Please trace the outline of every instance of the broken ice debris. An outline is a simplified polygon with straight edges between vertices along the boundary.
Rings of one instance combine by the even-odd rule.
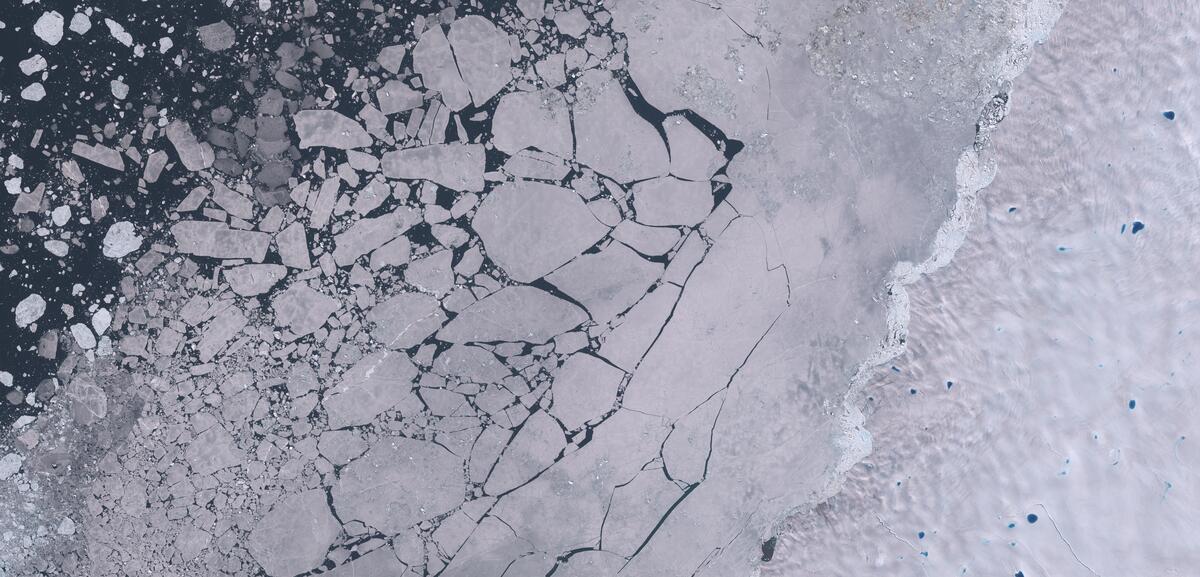
[[[88,327],[81,323],[71,324],[70,331],[76,342],[82,349],[87,350],[94,349],[97,343],[94,335]]]
[[[669,170],[669,156],[664,142],[656,128],[636,113],[621,84],[608,71],[592,70],[583,74],[578,81],[579,96],[574,115],[577,145],[576,152],[578,160],[605,175],[622,182],[630,182],[667,174]]]
[[[230,269],[224,273],[231,289],[237,294],[243,296],[255,296],[266,292],[286,276],[286,267],[274,264],[247,264]]]
[[[259,263],[264,259],[271,240],[271,236],[261,232],[234,229],[221,222],[203,221],[181,221],[171,226],[171,232],[176,240],[178,250],[183,253],[223,259],[245,258]]]
[[[633,188],[633,202],[636,213],[635,220],[642,224],[655,226],[674,225],[693,226],[703,221],[713,209],[715,200],[712,191],[712,184],[708,181],[686,181],[671,177],[663,177],[639,182]]]
[[[91,145],[78,141],[72,144],[72,154],[101,165],[119,171],[124,171],[124,163],[121,154],[115,150],[107,146],[99,144]]]
[[[469,89],[460,75],[451,46],[439,23],[435,24],[423,32],[413,51],[414,71],[421,76],[424,83],[427,87],[440,93],[443,101],[451,110],[458,111],[471,104]]]
[[[476,107],[482,106],[512,80],[511,61],[511,50],[508,35],[482,16],[476,15],[469,15],[453,22],[449,34],[449,41],[453,49],[453,56],[462,79],[466,86]]]
[[[46,303],[42,296],[35,293],[28,296],[20,301],[15,308],[15,319],[17,326],[23,328],[35,322],[42,317],[46,309]]]
[[[188,170],[194,172],[207,168],[213,164],[215,157],[211,145],[206,142],[199,142],[193,134],[189,126],[181,121],[177,120],[170,123],[165,130],[166,136],[174,147],[181,161]]]
[[[453,144],[436,144],[425,146],[391,151],[385,154],[382,159],[383,173],[390,178],[403,179],[425,179],[459,192],[481,192],[484,187],[485,152],[482,145],[473,144],[451,143]]]
[[[296,113],[293,117],[301,148],[318,147],[325,147],[341,149],[350,149],[371,146],[372,139],[359,123],[335,111],[329,110],[303,110]]]
[[[109,258],[119,259],[139,249],[144,238],[137,234],[133,223],[126,221],[120,221],[110,226],[102,242],[102,253]]]
[[[391,349],[407,349],[422,342],[441,327],[445,317],[437,299],[422,293],[400,293],[377,305],[368,313],[367,319],[376,325],[370,334],[373,338]]]
[[[300,281],[274,297],[272,304],[277,324],[290,330],[297,335],[302,336],[312,333],[319,329],[339,306],[336,300],[312,289],[306,284]]]
[[[378,415],[407,400],[407,407],[402,407],[403,411],[419,410],[420,402],[413,393],[411,381],[417,374],[417,369],[405,354],[384,350],[371,353],[361,359],[343,375],[339,383],[328,391],[322,402],[328,417],[328,426],[332,429],[368,424]]]
[[[334,237],[335,249],[332,256],[339,267],[351,265],[359,257],[382,246],[406,231],[420,221],[420,212],[410,207],[402,207],[390,213],[376,218],[364,218],[353,224],[350,228]]]

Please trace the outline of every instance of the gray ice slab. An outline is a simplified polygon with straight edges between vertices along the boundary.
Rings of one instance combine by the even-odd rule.
[[[293,115],[296,131],[300,139],[299,148],[322,147],[344,149],[363,148],[371,145],[372,139],[358,122],[335,111],[329,110],[302,110]]]
[[[269,291],[281,280],[286,276],[287,270],[285,266],[273,264],[248,264],[228,269],[224,274],[232,290],[237,294],[243,296],[255,296]]]
[[[568,189],[532,181],[521,181],[514,183],[505,183],[494,189],[482,202],[470,223],[483,241],[485,251],[491,259],[516,281],[525,282],[536,280],[572,259],[599,241],[610,230],[594,217],[576,193]]]
[[[329,316],[339,308],[338,301],[311,288],[303,282],[298,282],[274,297],[272,304],[276,323],[282,327],[290,329],[294,333],[301,336],[312,333],[325,324]]]
[[[89,144],[77,141],[72,144],[72,154],[79,157],[114,170],[120,171],[124,171],[124,162],[120,153],[113,148],[100,144]]]
[[[559,334],[569,331],[587,320],[587,314],[578,307],[537,288],[525,286],[510,286],[491,294],[468,307],[446,325],[437,335],[439,339],[452,343],[489,342],[493,341],[544,343]]]
[[[398,437],[382,437],[365,454],[342,470],[331,491],[334,504],[343,522],[359,521],[388,535],[394,535],[420,522],[448,512],[465,500],[466,490],[463,461],[442,447],[430,442]]]
[[[530,147],[564,158],[571,158],[573,154],[570,112],[564,96],[558,90],[541,90],[532,92],[515,91],[500,97],[492,122],[493,142],[497,149],[511,155]]]
[[[708,181],[687,181],[668,176],[638,183],[632,188],[633,202],[636,213],[635,221],[648,225],[671,225],[694,226],[704,220],[713,209],[715,201],[712,191],[712,184]]]
[[[665,175],[669,170],[669,157],[665,143],[655,127],[636,114],[621,85],[609,71],[593,70],[584,73],[577,81],[577,100],[574,106],[574,124],[576,140],[576,156],[579,161],[597,171],[620,182],[630,182]]]
[[[321,574],[331,577],[416,577],[419,573],[407,573],[405,565],[398,560],[390,547],[385,545],[358,558],[344,562],[333,569]]]
[[[225,50],[232,47],[236,39],[235,29],[222,19],[221,21],[198,27],[197,32],[202,45],[206,50],[216,52]]]
[[[243,311],[236,306],[228,305],[219,313],[207,325],[198,345],[198,351],[201,362],[207,362],[213,359],[224,349],[227,344],[237,336],[248,323],[247,319]]]
[[[544,412],[536,411],[525,421],[516,435],[504,450],[497,464],[484,486],[485,492],[490,495],[498,495],[511,490],[531,480],[551,465],[566,446],[566,439],[561,428],[556,421]]]
[[[213,148],[209,143],[198,141],[186,122],[176,120],[169,123],[165,130],[165,135],[174,148],[181,162],[189,171],[196,172],[212,166],[215,159]]]
[[[305,270],[311,267],[310,255],[307,242],[306,228],[301,223],[293,223],[284,229],[274,238],[281,261],[285,266],[298,269]]]
[[[576,354],[569,357],[555,373],[552,389],[553,401],[549,410],[552,415],[561,421],[568,430],[578,429],[587,422],[603,415],[613,408],[617,396],[618,388],[625,375],[623,371],[594,356],[586,354]]]
[[[670,160],[671,174],[679,178],[698,181],[709,180],[724,164],[726,160],[722,152],[716,148],[710,139],[683,116],[670,116],[665,120],[664,125],[670,150]]]
[[[385,115],[389,115],[414,109],[423,105],[424,101],[423,95],[399,80],[390,80],[377,90],[375,95],[379,105],[379,111]]]
[[[417,374],[416,368],[404,353],[388,351],[378,351],[366,355],[345,373],[337,385],[329,389],[321,403],[327,412],[329,428],[334,429],[369,423],[380,414],[402,403],[408,406],[419,405],[412,391],[412,380]]]
[[[193,471],[203,475],[211,474],[219,470],[242,464],[247,456],[237,447],[232,435],[222,427],[217,425],[206,430],[195,437],[188,445],[184,454]]]
[[[440,24],[435,23],[423,32],[413,52],[414,71],[421,76],[425,86],[440,93],[443,101],[451,110],[458,111],[472,103],[469,88],[460,75],[451,46]]]
[[[468,15],[451,23],[448,38],[453,50],[453,55],[462,79],[466,86],[476,107],[482,106],[503,88],[512,80],[510,39],[508,34],[498,28],[484,17],[477,15]]]
[[[485,152],[483,146],[476,144],[451,143],[453,144],[434,144],[420,147],[390,151],[383,156],[382,163],[383,173],[390,178],[401,179],[424,179],[457,191],[468,192],[481,192],[484,187]]]
[[[234,229],[221,222],[203,221],[181,221],[171,226],[171,232],[181,253],[224,259],[246,258],[259,263],[264,259],[271,240],[270,235],[260,232]]]
[[[335,249],[332,255],[338,266],[348,266],[354,263],[359,257],[380,247],[399,236],[420,221],[420,211],[411,207],[400,207],[392,212],[379,217],[362,219],[354,223],[350,228],[334,237]]]
[[[623,244],[615,242],[597,252],[582,255],[548,275],[546,280],[584,306],[596,322],[604,323],[633,306],[663,274],[664,266],[647,260]]]
[[[323,562],[330,547],[340,532],[339,524],[330,511],[325,492],[317,488],[287,496],[278,501],[255,525],[246,543],[247,548],[253,557],[270,577],[290,577],[316,568]]]
[[[497,383],[511,375],[511,371],[502,364],[493,353],[477,346],[465,345],[455,345],[437,355],[433,365],[433,370],[437,373],[448,378],[479,384]]]
[[[437,299],[429,295],[416,292],[407,292],[398,294],[373,307],[367,314],[367,320],[375,324],[370,336],[390,349],[406,349],[419,344],[441,327],[445,319],[445,314],[442,310]]]

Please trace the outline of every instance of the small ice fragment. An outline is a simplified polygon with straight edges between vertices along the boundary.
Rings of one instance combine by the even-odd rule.
[[[49,11],[42,14],[35,23],[33,29],[35,34],[41,39],[52,46],[57,44],[62,40],[64,19],[62,15],[56,11]]]
[[[20,469],[24,461],[24,457],[16,453],[9,453],[0,459],[0,480],[7,480],[17,473]]]
[[[16,324],[23,328],[31,324],[41,318],[46,309],[46,303],[42,296],[35,293],[28,296],[17,304],[15,311]]]
[[[213,52],[221,51],[232,47],[235,41],[235,31],[229,24],[222,20],[214,23],[199,27],[197,33],[204,48]]]
[[[41,100],[45,97],[46,93],[44,86],[39,82],[34,82],[22,90],[21,97],[25,100],[36,102]]]
[[[112,319],[111,313],[106,309],[100,307],[91,317],[92,327],[97,334],[103,335],[111,325]]]
[[[119,259],[140,248],[143,238],[137,234],[133,223],[126,221],[120,221],[110,226],[103,240],[102,246],[104,255],[111,258]]]
[[[69,27],[71,31],[77,34],[82,35],[89,31],[92,25],[87,15],[80,13],[75,13],[72,18]]]
[[[168,37],[163,37],[158,40],[159,50],[160,54],[164,54],[170,50],[173,46],[173,40]]]
[[[81,348],[85,350],[89,350],[95,348],[96,344],[95,336],[87,326],[81,323],[71,325],[70,330],[74,338]]]
[[[56,240],[49,240],[44,243],[44,249],[58,257],[63,257],[67,255],[69,251],[69,246],[65,241],[54,239]]]
[[[120,80],[119,79],[110,81],[110,88],[113,96],[118,99],[125,99],[129,91],[129,86]]]
[[[106,18],[105,23],[112,37],[122,44],[127,47],[132,46],[133,40],[131,35],[124,29],[122,25],[112,20]]]
[[[28,58],[19,62],[19,67],[24,74],[28,76],[46,69],[47,65],[47,62],[45,58],[39,54],[36,54]]]
[[[53,223],[57,226],[62,227],[70,221],[72,214],[70,207],[65,204],[54,209],[51,214]]]
[[[76,531],[76,524],[70,517],[64,517],[56,529],[57,534],[64,536],[74,535]]]

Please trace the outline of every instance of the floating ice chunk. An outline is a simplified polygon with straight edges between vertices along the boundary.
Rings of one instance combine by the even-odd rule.
[[[34,24],[33,29],[35,35],[48,44],[52,45],[56,45],[61,41],[63,34],[64,17],[56,11],[49,11],[43,13]]]
[[[46,302],[41,295],[34,293],[26,297],[19,302],[15,308],[15,321],[18,327],[24,328],[35,322],[44,315],[46,308]]]
[[[293,223],[278,234],[275,240],[281,261],[285,266],[305,270],[311,267],[311,263],[305,227],[299,223]]]
[[[231,289],[237,294],[243,296],[255,296],[267,292],[275,285],[286,276],[287,270],[285,266],[273,264],[249,264],[232,268],[225,272],[225,277],[229,283]]]
[[[170,50],[174,45],[173,40],[169,37],[163,37],[158,40],[158,49],[160,54],[164,54]]]
[[[223,20],[214,23],[198,27],[197,32],[202,45],[207,50],[214,52],[221,51],[232,47],[236,39],[235,31],[230,25]]]
[[[390,178],[405,179],[425,179],[456,191],[469,192],[480,192],[484,187],[485,152],[482,145],[474,144],[451,143],[453,144],[436,144],[425,146],[391,151],[385,154],[382,159],[383,173]]]
[[[453,55],[462,79],[466,85],[476,107],[481,106],[512,81],[510,36],[480,15],[468,15],[451,23],[448,39],[453,48]]]
[[[139,249],[144,238],[137,234],[133,223],[126,221],[120,221],[110,226],[102,242],[102,253],[109,258],[119,259]]]
[[[89,378],[76,378],[67,391],[67,395],[70,400],[70,411],[73,419],[78,425],[87,426],[102,420],[107,416],[108,400],[106,393]]]
[[[19,472],[23,464],[24,458],[22,455],[15,453],[9,453],[0,458],[0,480],[7,480]]]
[[[553,20],[560,33],[576,38],[582,38],[587,31],[590,25],[586,16],[580,8],[576,7],[564,12],[559,12],[554,15]]]
[[[55,225],[60,227],[65,225],[70,221],[72,214],[70,207],[65,204],[54,209],[51,214],[52,221]]]
[[[497,149],[511,155],[530,147],[565,158],[572,157],[572,139],[570,113],[563,94],[556,90],[541,90],[534,92],[512,92],[501,97],[496,109],[492,124],[493,142]]]
[[[69,252],[69,245],[64,241],[56,239],[44,241],[44,248],[53,255],[60,257],[66,256]]]
[[[159,150],[150,154],[143,170],[143,178],[148,183],[156,183],[169,158],[168,154],[165,151]]]
[[[178,250],[183,253],[225,259],[246,258],[259,263],[264,259],[271,240],[270,235],[260,232],[234,229],[221,222],[203,221],[181,221],[171,226],[171,232],[176,240]]]
[[[82,349],[87,350],[95,348],[96,344],[96,340],[95,336],[87,326],[81,323],[76,323],[70,326],[70,331],[76,342]]]
[[[382,48],[377,58],[380,65],[386,70],[394,74],[399,71],[406,54],[406,48],[402,45],[393,45]]]
[[[100,144],[91,145],[86,143],[75,141],[72,146],[72,154],[114,170],[120,171],[124,171],[124,162],[121,154],[117,151],[107,146]]]
[[[420,221],[420,212],[410,207],[401,207],[391,213],[375,218],[364,218],[353,224],[350,228],[334,237],[335,248],[332,255],[338,267],[352,265],[357,258],[382,246],[406,231]]]
[[[111,325],[112,319],[112,315],[107,309],[99,308],[92,316],[91,321],[92,327],[97,335],[103,335]]]
[[[20,94],[23,100],[35,102],[40,101],[45,97],[46,93],[44,86],[39,82],[34,82],[23,89]]]
[[[64,517],[56,528],[56,534],[64,536],[70,536],[75,534],[76,530],[76,523],[69,517]]]
[[[69,29],[76,34],[82,35],[88,32],[91,28],[92,24],[88,16],[82,13],[75,13],[73,16],[69,25]]]
[[[127,47],[132,46],[133,40],[132,36],[126,31],[122,25],[111,19],[106,18],[105,23],[110,33],[110,35],[120,43]]]
[[[544,343],[559,334],[569,331],[587,320],[587,314],[578,307],[537,288],[526,286],[509,286],[489,295],[466,308],[438,333],[438,339],[452,343],[481,342],[517,342]]]
[[[359,123],[335,111],[329,110],[303,110],[296,113],[293,117],[301,148],[324,147],[343,149],[360,148],[370,146],[373,140]]]
[[[635,185],[632,190],[634,207],[636,212],[635,220],[641,224],[652,225],[675,225],[692,226],[700,223],[713,211],[715,201],[712,191],[712,184],[708,181],[686,181],[671,177],[664,177],[641,182]]]
[[[174,147],[181,161],[188,170],[195,172],[210,167],[216,158],[210,144],[198,141],[187,124],[179,120],[174,120],[166,127],[165,135]]]
[[[566,444],[566,440],[561,428],[549,415],[542,411],[536,411],[527,419],[516,436],[506,448],[500,460],[496,465],[484,488],[487,493],[494,495],[510,490],[528,481],[551,464]]]
[[[309,334],[319,329],[339,306],[338,301],[311,288],[307,284],[300,282],[293,285],[273,298],[272,305],[276,323],[300,336]]]
[[[351,577],[382,576],[393,576],[416,575],[410,571],[406,571],[406,567],[388,547],[382,547],[352,560],[348,560],[330,571],[323,573],[326,577]]]
[[[27,76],[43,70],[47,68],[47,62],[45,58],[39,54],[36,54],[19,62],[19,69]]]
[[[470,223],[482,240],[488,256],[512,278],[520,282],[531,282],[559,267],[592,246],[607,234],[608,228],[595,219],[576,193],[568,189],[532,181],[501,184],[485,198]]]
[[[237,446],[231,434],[219,425],[214,425],[197,435],[189,444],[184,452],[184,456],[195,472],[205,476],[220,470],[241,464],[245,462],[245,455]]]
[[[439,24],[435,24],[423,32],[413,51],[414,71],[421,76],[425,86],[440,93],[443,101],[451,110],[458,111],[471,104],[471,97],[468,87],[460,75],[450,43]]]
[[[419,407],[420,403],[412,389],[412,380],[419,372],[405,354],[391,351],[376,351],[365,356],[345,373],[339,383],[327,392],[322,403],[326,410],[329,429],[368,424],[378,415],[406,401],[409,407]]]
[[[110,80],[110,90],[114,98],[122,100],[128,96],[129,90],[129,86],[119,79]]]
[[[234,337],[241,332],[248,322],[244,313],[237,306],[229,306],[220,312],[209,322],[199,342],[198,351],[201,362],[208,362],[217,356]]]
[[[438,444],[400,437],[383,437],[360,458],[344,468],[331,489],[334,505],[343,519],[355,519],[386,534],[398,533],[411,526],[449,511],[463,502],[466,497],[463,461]]]
[[[422,94],[414,90],[399,80],[390,80],[375,92],[379,105],[379,109],[383,114],[388,115],[409,110],[420,107],[424,101]]]
[[[288,496],[275,503],[271,509],[259,520],[250,534],[246,546],[251,555],[270,577],[286,577],[307,572],[318,567],[326,557],[328,550],[340,531],[340,525],[331,513],[324,490],[314,489]]]
[[[400,293],[373,307],[366,318],[376,326],[371,332],[371,336],[388,348],[397,350],[406,349],[419,344],[441,327],[446,317],[437,299],[428,294],[414,293]]]
[[[669,159],[665,143],[655,127],[638,115],[626,95],[622,86],[609,71],[591,70],[583,74],[577,81],[578,100],[575,106],[574,121],[577,142],[576,151],[578,160],[605,175],[622,182],[629,182],[664,175],[669,171]]]

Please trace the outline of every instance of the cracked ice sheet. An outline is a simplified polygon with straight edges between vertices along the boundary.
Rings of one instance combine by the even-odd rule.
[[[1010,61],[1008,26],[1025,20],[1020,2],[860,14],[828,3],[713,7],[689,0],[617,1],[601,9],[520,0],[520,13],[546,17],[535,34],[524,20],[439,13],[376,12],[396,37],[377,66],[347,68],[361,31],[338,24],[309,37],[299,24],[267,36],[296,41],[267,47],[267,75],[202,66],[252,95],[168,98],[134,102],[171,85],[131,86],[126,102],[141,106],[118,122],[85,120],[97,130],[56,140],[51,150],[72,151],[58,172],[105,195],[71,207],[101,228],[136,219],[140,256],[106,300],[65,299],[70,290],[20,290],[15,296],[46,295],[45,311],[28,302],[19,316],[47,336],[25,350],[67,355],[59,373],[30,396],[51,398],[44,419],[65,409],[71,428],[24,424],[18,454],[3,463],[19,488],[30,471],[62,470],[58,442],[75,437],[110,443],[76,468],[98,479],[77,499],[41,499],[70,506],[89,548],[43,557],[69,574],[230,574],[374,571],[459,575],[747,574],[783,514],[835,488],[838,461],[855,456],[838,419],[850,373],[884,336],[881,288],[895,259],[919,257],[952,198],[954,158],[971,143],[978,114]],[[188,23],[176,41],[199,34],[209,62],[255,60],[262,36],[249,19],[223,12],[204,21],[233,23],[205,32]],[[23,174],[21,217],[35,220],[70,197]],[[161,69],[175,83],[192,88],[205,79],[173,76],[197,63],[160,40],[158,49],[187,63]],[[108,333],[86,327],[94,305],[114,310]],[[153,186],[127,194],[115,179],[127,168]],[[96,370],[131,377],[119,388],[81,377]],[[154,199],[184,197],[187,190],[180,217],[161,211]],[[342,7],[304,2],[295,12],[310,17]],[[40,44],[55,79],[65,62]],[[64,46],[88,31],[74,16]],[[947,74],[938,57],[971,63]],[[875,55],[899,51],[884,73]]]

